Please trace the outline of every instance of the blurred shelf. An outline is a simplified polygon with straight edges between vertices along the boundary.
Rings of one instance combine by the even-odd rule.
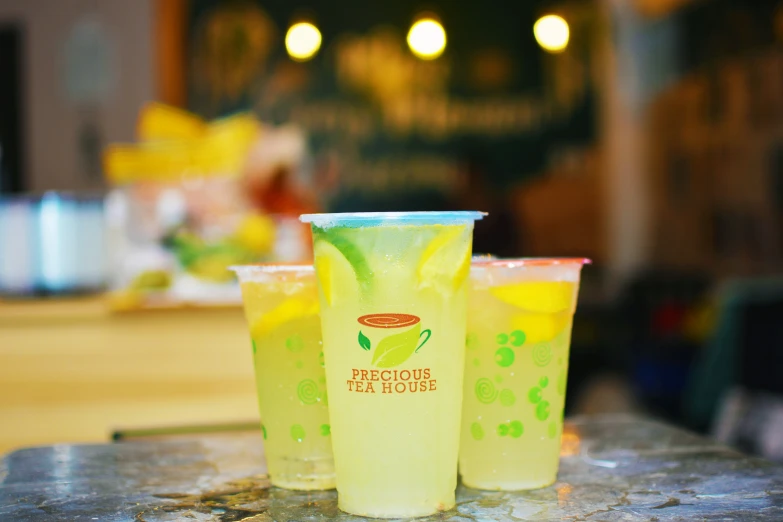
[[[6,299],[0,300],[0,323],[29,319],[35,320],[46,319],[102,318],[109,314],[108,302],[104,296],[90,296],[88,297],[65,298],[17,299],[12,300]]]
[[[123,428],[234,423],[258,418],[250,341],[241,308],[237,306],[197,307],[175,307],[119,313],[110,311],[105,295],[80,298],[0,301],[0,454],[15,447],[63,442],[107,442],[116,428]]]
[[[104,318],[109,315],[116,314],[133,314],[163,311],[202,311],[225,310],[241,310],[241,303],[214,303],[194,304],[175,302],[161,302],[154,304],[142,306],[129,306],[120,309],[113,305],[112,295],[107,294],[79,297],[61,297],[18,299],[0,299],[0,322],[7,320],[14,321],[21,319],[45,319]]]

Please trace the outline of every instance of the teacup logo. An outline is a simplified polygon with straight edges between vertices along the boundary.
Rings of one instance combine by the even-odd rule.
[[[370,314],[358,318],[358,322],[367,327],[385,330],[390,329],[405,329],[404,331],[386,336],[380,340],[375,348],[372,359],[372,365],[381,368],[389,368],[397,366],[405,362],[429,340],[431,333],[430,329],[421,330],[420,318],[414,315],[389,313],[385,314]],[[369,351],[373,348],[369,338],[360,330],[358,337],[358,342],[362,349]]]

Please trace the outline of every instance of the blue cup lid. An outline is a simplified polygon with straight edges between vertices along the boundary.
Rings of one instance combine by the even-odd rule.
[[[320,228],[343,227],[362,228],[382,226],[421,225],[459,225],[472,223],[483,218],[486,212],[472,211],[419,212],[418,212],[373,212],[339,213],[305,214],[300,216],[300,220],[305,223],[309,223]]]

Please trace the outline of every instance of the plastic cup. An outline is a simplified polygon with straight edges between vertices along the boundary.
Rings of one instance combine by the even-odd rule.
[[[312,265],[250,265],[232,267],[240,281],[245,313],[251,336],[258,397],[267,464],[271,483],[282,488],[301,490],[334,489],[335,483],[321,336],[321,331],[315,274]]]
[[[455,505],[468,281],[474,221],[483,217],[479,212],[416,212],[303,215],[301,219],[312,224],[315,264],[318,280],[339,506],[344,511],[358,515],[383,518],[422,516],[450,509]]]
[[[482,260],[474,262],[471,269],[462,424],[459,465],[462,482],[468,487],[491,490],[521,490],[545,487],[555,482],[558,470],[572,321],[576,303],[581,269],[588,259],[518,259],[514,260]]]

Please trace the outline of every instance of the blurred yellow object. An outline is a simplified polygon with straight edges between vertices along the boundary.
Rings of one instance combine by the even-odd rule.
[[[241,114],[213,122],[208,125],[202,136],[192,139],[144,142],[139,144],[115,144],[107,147],[104,156],[104,174],[110,182],[117,185],[140,181],[180,180],[186,178],[193,178],[217,176],[240,176],[250,147],[260,135],[260,124],[251,114]]]
[[[143,293],[134,289],[129,289],[127,290],[114,292],[108,296],[108,304],[110,310],[119,312],[139,309],[142,307],[144,299]]]
[[[169,140],[188,140],[200,138],[206,133],[208,126],[202,119],[195,115],[186,111],[160,103],[154,102],[143,107],[138,119],[137,130],[138,139],[142,141]]]
[[[231,282],[234,278],[233,273],[228,270],[228,266],[244,263],[246,260],[242,257],[230,252],[218,252],[200,257],[191,263],[187,268],[187,272],[196,277],[203,280],[215,283],[226,283]]]
[[[268,253],[273,249],[275,238],[275,225],[273,220],[269,217],[256,214],[252,214],[244,218],[235,234],[235,238],[238,244],[250,252],[259,255]]]
[[[138,275],[130,285],[131,289],[142,291],[153,290],[164,290],[171,286],[172,281],[172,277],[170,273],[164,270],[148,270]]]

